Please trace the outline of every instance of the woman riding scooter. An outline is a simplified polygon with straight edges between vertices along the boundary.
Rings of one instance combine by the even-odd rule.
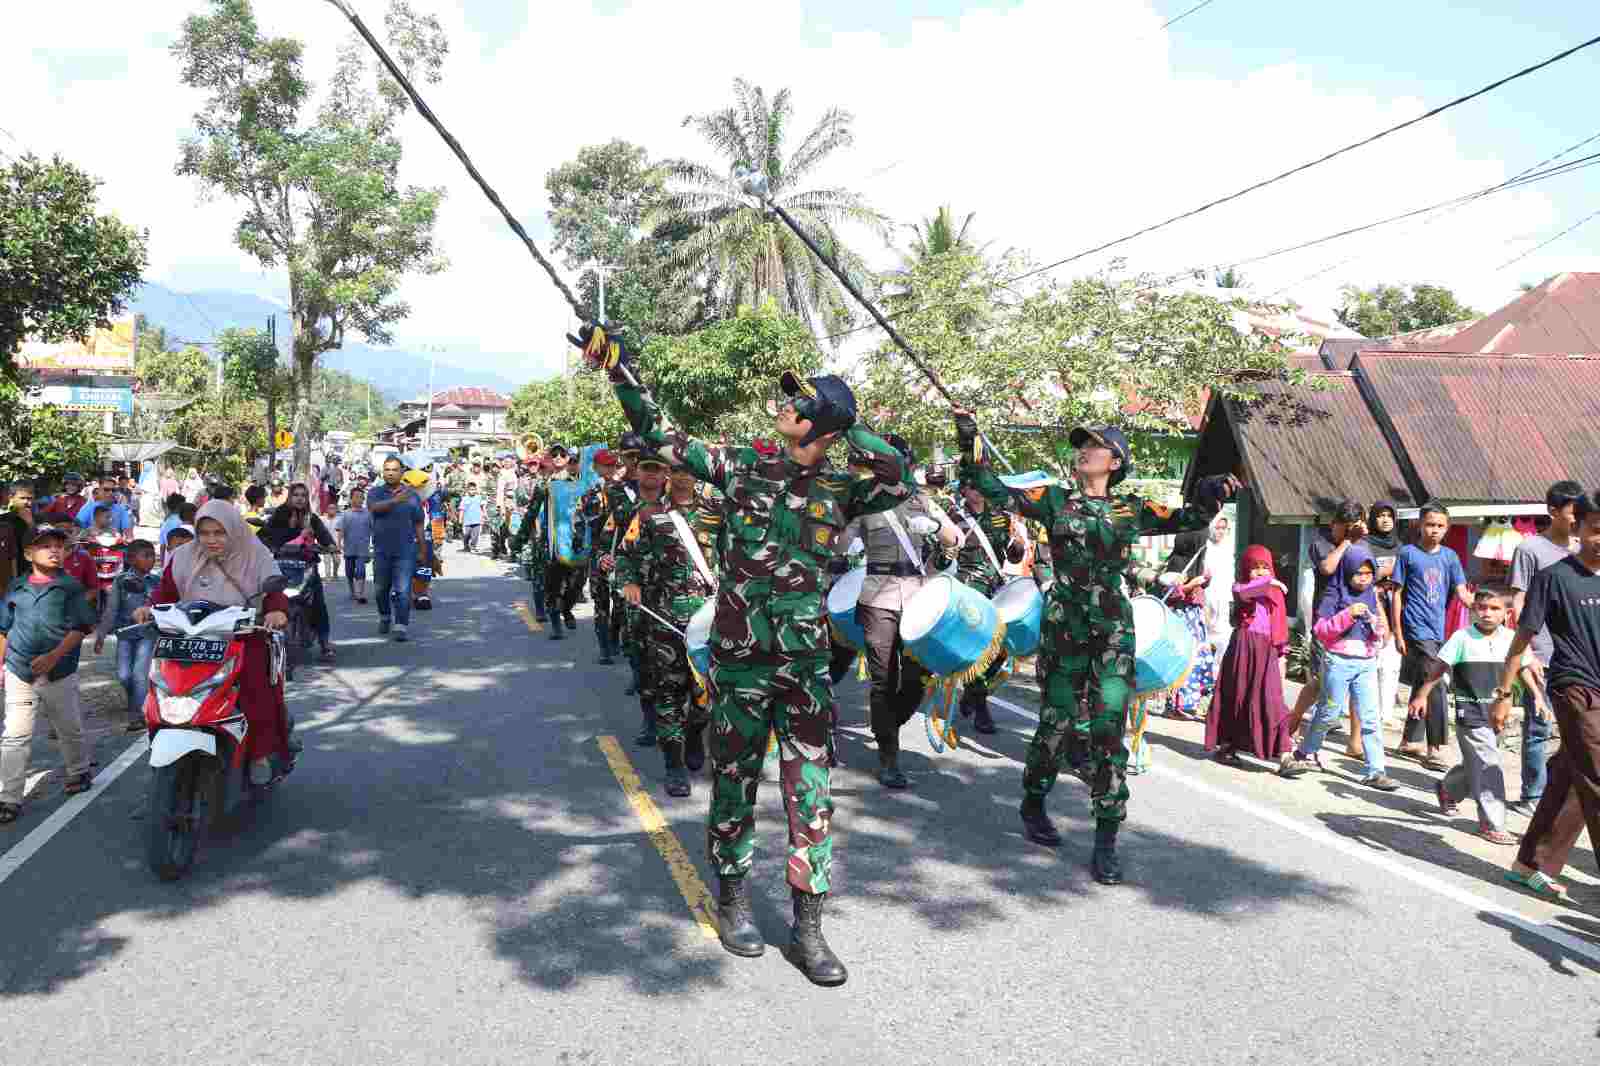
[[[173,551],[150,605],[136,609],[133,620],[143,623],[152,620],[151,607],[199,599],[220,606],[244,606],[259,595],[267,579],[279,574],[275,560],[230,502],[211,500],[197,512],[197,539]],[[289,728],[282,687],[271,682],[269,650],[265,636],[258,634],[245,640],[246,656],[242,667],[240,704],[249,725],[247,758],[263,762],[273,756],[292,762]],[[257,614],[265,628],[281,630],[287,625],[288,599],[279,591],[261,596]]]
[[[296,483],[290,486],[287,500],[272,512],[259,535],[262,541],[277,557],[287,549],[309,564],[302,608],[317,637],[323,661],[333,661],[334,653],[330,640],[331,620],[318,566],[318,553],[335,550],[334,540],[325,523],[311,511],[309,491],[304,483]],[[288,547],[297,537],[305,547]],[[315,543],[315,550],[307,543],[313,539]]]

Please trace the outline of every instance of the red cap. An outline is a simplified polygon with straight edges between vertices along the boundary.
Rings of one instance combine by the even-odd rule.
[[[618,462],[614,454],[608,449],[600,449],[593,457],[593,465],[606,465],[615,466]]]

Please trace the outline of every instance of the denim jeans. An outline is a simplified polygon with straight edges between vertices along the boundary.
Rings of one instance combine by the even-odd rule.
[[[1547,766],[1548,750],[1553,731],[1551,722],[1542,720],[1537,716],[1534,695],[1524,686],[1522,704],[1523,712],[1521,766],[1521,800],[1536,804],[1545,792],[1548,772]]]
[[[394,623],[408,626],[411,612],[411,586],[417,563],[417,546],[413,544],[397,553],[376,552],[373,557],[376,605],[381,619],[389,620],[392,594]]]
[[[1385,765],[1380,710],[1378,704],[1378,663],[1375,657],[1355,657],[1328,653],[1320,695],[1300,751],[1307,755],[1316,754],[1330,728],[1343,718],[1352,700],[1360,722],[1362,742],[1366,761],[1365,778],[1385,773]]]
[[[129,719],[143,720],[143,712],[150,684],[150,674],[156,641],[154,637],[119,637],[117,643],[117,677],[127,695]]]

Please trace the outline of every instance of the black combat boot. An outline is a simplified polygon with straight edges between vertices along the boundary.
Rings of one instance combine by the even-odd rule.
[[[765,949],[764,938],[753,920],[745,878],[741,877],[720,877],[716,914],[719,938],[726,951],[739,956],[750,958],[761,956]]]
[[[685,744],[683,740],[661,742],[660,746],[663,752],[665,767],[665,791],[669,796],[682,798],[691,795],[692,788],[683,758]]]
[[[1043,797],[1026,796],[1021,806],[1020,813],[1024,828],[1024,835],[1029,840],[1046,846],[1055,847],[1060,845],[1061,837],[1045,810]]]
[[[898,746],[888,746],[880,740],[878,752],[880,767],[878,774],[878,780],[883,787],[898,790],[910,788],[910,781],[898,766]]]
[[[1116,839],[1121,822],[1100,819],[1096,822],[1095,843],[1091,862],[1094,879],[1103,885],[1115,885],[1123,883],[1124,877],[1121,863],[1116,851]]]
[[[564,639],[562,621],[559,612],[551,612],[549,616],[549,639],[554,640],[559,640]]]
[[[695,773],[701,771],[705,763],[705,755],[704,732],[706,727],[704,723],[687,725],[685,733],[684,763],[688,770]]]
[[[645,706],[641,700],[642,726],[640,733],[635,737],[635,745],[641,747],[651,747],[656,746],[656,715],[653,707]]]
[[[997,732],[988,704],[987,692],[976,696],[973,705],[974,729],[978,734],[991,735]]]
[[[840,986],[846,982],[848,975],[845,967],[827,944],[822,931],[822,916],[826,893],[807,893],[791,888],[794,919],[789,947],[790,958],[814,984],[826,987]]]

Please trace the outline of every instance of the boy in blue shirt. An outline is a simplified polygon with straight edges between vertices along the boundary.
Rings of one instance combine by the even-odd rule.
[[[1450,524],[1448,510],[1436,503],[1426,503],[1419,511],[1420,542],[1400,549],[1391,578],[1396,587],[1392,602],[1392,628],[1402,660],[1401,680],[1415,689],[1424,685],[1445,638],[1445,616],[1451,594],[1471,607],[1465,572],[1455,551],[1442,545]],[[1447,740],[1447,704],[1445,691],[1435,685],[1428,696],[1426,719],[1408,718],[1399,752],[1419,758],[1426,768],[1437,771],[1446,769],[1438,757]],[[1417,745],[1426,738],[1425,753]]]
[[[155,572],[156,553],[152,542],[140,539],[130,543],[127,550],[127,569],[112,580],[106,593],[106,603],[96,630],[93,650],[96,655],[102,653],[107,633],[134,624],[133,611],[149,603],[160,584],[161,576]],[[117,645],[117,676],[127,696],[127,733],[139,732],[145,729],[143,711],[150,683],[149,678],[156,640],[155,635],[146,632],[139,634],[119,634]]]
[[[463,545],[467,552],[475,552],[484,520],[484,498],[479,494],[477,482],[468,484],[466,495],[460,500],[460,512],[463,529]]]

